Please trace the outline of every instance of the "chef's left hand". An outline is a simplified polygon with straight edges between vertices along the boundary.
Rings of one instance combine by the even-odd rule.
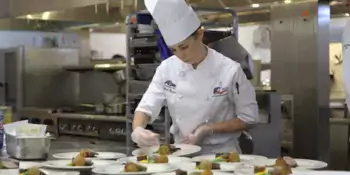
[[[206,124],[203,125],[197,128],[194,132],[190,134],[185,138],[183,142],[186,144],[200,144],[206,136],[211,135],[213,131],[212,127]]]

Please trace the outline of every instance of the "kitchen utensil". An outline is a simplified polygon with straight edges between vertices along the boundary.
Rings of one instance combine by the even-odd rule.
[[[122,158],[127,156],[126,155],[122,153],[112,152],[96,152],[99,154],[95,157],[89,158],[85,158],[88,160],[110,160]],[[78,152],[67,152],[65,153],[58,153],[53,155],[54,158],[61,159],[67,159],[71,160],[73,158],[80,153]]]
[[[6,149],[8,154],[12,157],[23,160],[31,160],[35,159],[39,160],[42,159],[46,159],[48,156],[51,144],[51,138],[49,137],[44,136],[18,137],[8,134],[5,133]]]
[[[192,155],[201,151],[201,147],[197,146],[198,145],[182,144],[174,144],[175,147],[180,149],[172,154],[172,156],[187,156]],[[145,148],[140,148],[133,151],[132,154],[135,156],[143,155],[147,155],[156,154],[156,152],[159,148],[159,146],[155,146],[151,147]]]
[[[107,166],[94,168],[92,171],[92,172],[96,174],[109,175],[144,175],[148,174],[159,173],[175,171],[177,168],[176,166],[168,164],[143,164],[141,165],[147,167],[147,171],[145,172],[124,172],[124,169],[125,165],[119,164],[113,164]]]

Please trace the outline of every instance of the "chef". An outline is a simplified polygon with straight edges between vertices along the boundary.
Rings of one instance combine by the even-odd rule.
[[[159,135],[149,130],[144,129],[148,122],[153,122],[159,114],[162,107],[167,105],[173,123],[169,131],[174,135],[175,144],[195,144],[202,147],[202,154],[206,153],[227,152],[234,151],[241,152],[237,139],[241,133],[248,125],[255,124],[259,119],[255,90],[251,84],[247,79],[239,63],[238,63],[208,47],[202,43],[204,31],[201,27],[201,21],[190,5],[184,0],[145,0],[146,9],[150,12],[159,28],[166,43],[172,51],[174,55],[164,60],[157,69],[152,81],[135,111],[133,125],[132,140],[141,147],[153,146],[159,144]]]
[[[343,38],[343,81],[346,98],[346,101],[348,109],[350,110],[350,20],[345,27],[344,29]]]

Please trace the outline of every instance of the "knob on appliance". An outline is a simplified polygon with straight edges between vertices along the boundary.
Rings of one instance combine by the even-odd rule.
[[[114,135],[116,133],[113,128],[110,128],[109,130],[109,134]]]
[[[71,130],[76,130],[77,129],[77,125],[73,124],[75,125],[72,125]]]
[[[66,124],[61,124],[60,127],[61,130],[67,130],[68,129],[68,125]]]
[[[78,125],[77,127],[77,131],[82,132],[83,132],[83,126],[82,125]]]

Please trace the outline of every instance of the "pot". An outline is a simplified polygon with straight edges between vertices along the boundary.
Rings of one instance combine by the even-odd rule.
[[[110,104],[107,104],[105,107],[105,112],[109,114],[125,115],[126,109],[126,103],[114,103]]]

